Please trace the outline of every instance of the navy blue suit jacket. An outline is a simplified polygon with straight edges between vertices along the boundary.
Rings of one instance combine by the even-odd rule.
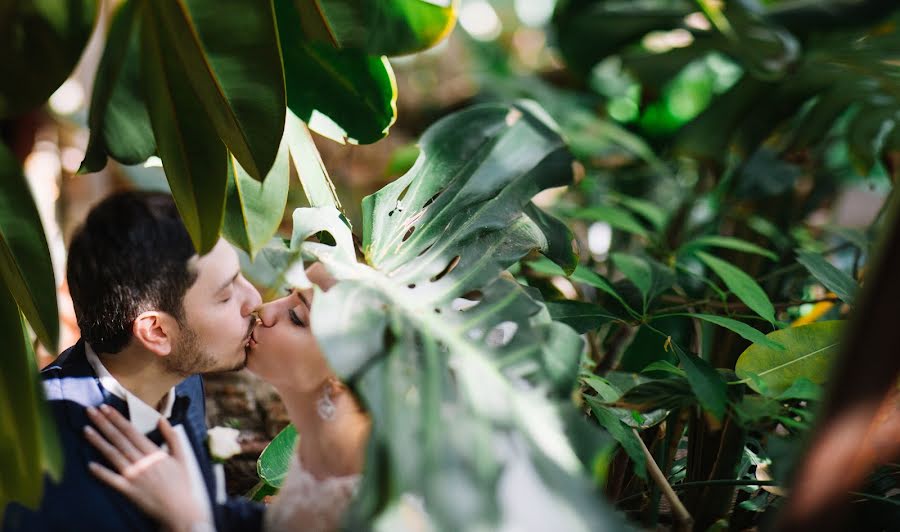
[[[83,429],[89,422],[84,408],[105,403],[127,413],[127,408],[122,401],[104,389],[86,358],[83,340],[67,350],[41,372],[46,395],[58,430],[64,457],[63,479],[57,484],[46,478],[41,506],[35,512],[15,503],[9,504],[4,514],[3,531],[65,531],[80,530],[103,531],[156,531],[160,527],[125,497],[95,478],[86,467],[89,461],[107,463],[83,436]],[[232,498],[222,505],[215,504],[215,480],[206,444],[206,426],[203,382],[199,375],[194,375],[176,386],[176,400],[189,400],[183,424],[199,463],[213,504],[217,531],[256,531],[262,528],[263,505],[241,498]]]

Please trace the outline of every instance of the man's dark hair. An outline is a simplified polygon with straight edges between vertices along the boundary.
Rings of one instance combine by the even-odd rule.
[[[188,261],[196,253],[189,235],[177,211],[173,198],[163,192],[129,191],[110,196],[93,208],[84,223],[73,236],[69,249],[67,279],[82,337],[97,353],[119,353],[131,339],[132,323],[140,313],[150,310],[160,310],[172,315],[180,322],[184,320],[183,297],[196,278],[197,272],[188,266]]]

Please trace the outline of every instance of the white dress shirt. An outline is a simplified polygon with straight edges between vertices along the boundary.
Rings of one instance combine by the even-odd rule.
[[[118,381],[105,367],[90,345],[86,343],[85,350],[87,359],[105,389],[113,395],[125,401],[128,407],[130,421],[140,432],[145,434],[155,430],[161,417],[170,418],[175,400],[175,387],[171,388],[161,402],[162,410],[158,411],[124,388]],[[209,496],[204,479],[192,446],[183,426],[178,424],[174,428],[186,457],[192,495],[203,510],[209,523],[213,522]]]

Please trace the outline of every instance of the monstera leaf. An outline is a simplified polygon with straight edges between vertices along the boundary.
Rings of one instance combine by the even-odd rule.
[[[524,519],[567,530],[620,529],[619,523],[593,495],[583,465],[568,434],[571,404],[565,404],[576,380],[583,342],[569,326],[553,322],[538,295],[517,283],[503,271],[532,251],[539,251],[571,273],[575,265],[570,233],[561,223],[537,209],[530,200],[538,191],[572,182],[571,158],[553,124],[536,104],[525,102],[512,105],[481,105],[447,117],[428,130],[420,141],[421,153],[410,172],[363,201],[363,246],[360,260],[350,231],[337,209],[328,205],[295,210],[292,250],[323,263],[339,281],[330,291],[316,294],[310,327],[335,370],[357,391],[374,419],[363,485],[350,517],[351,530],[380,518],[383,526],[394,526],[396,504],[410,494],[422,497],[428,517],[441,530],[516,528]]]

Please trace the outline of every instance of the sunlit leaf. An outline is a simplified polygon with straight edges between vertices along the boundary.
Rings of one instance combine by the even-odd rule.
[[[257,472],[261,480],[270,486],[277,489],[281,487],[287,474],[291,462],[296,452],[296,446],[299,439],[299,435],[294,425],[288,425],[265,447],[257,462]]]
[[[840,321],[827,321],[771,332],[767,336],[772,340],[784,345],[786,349],[779,350],[760,344],[753,344],[741,354],[736,364],[735,371],[739,378],[747,379],[747,385],[759,393],[772,397],[778,397],[787,390],[801,377],[818,384],[824,383],[827,377],[831,361],[836,357],[844,322]],[[760,386],[756,379],[762,382],[765,386]]]
[[[731,264],[699,250],[695,255],[721,278],[730,291],[752,310],[770,322],[775,322],[775,310],[770,300],[758,283],[743,271]]]

